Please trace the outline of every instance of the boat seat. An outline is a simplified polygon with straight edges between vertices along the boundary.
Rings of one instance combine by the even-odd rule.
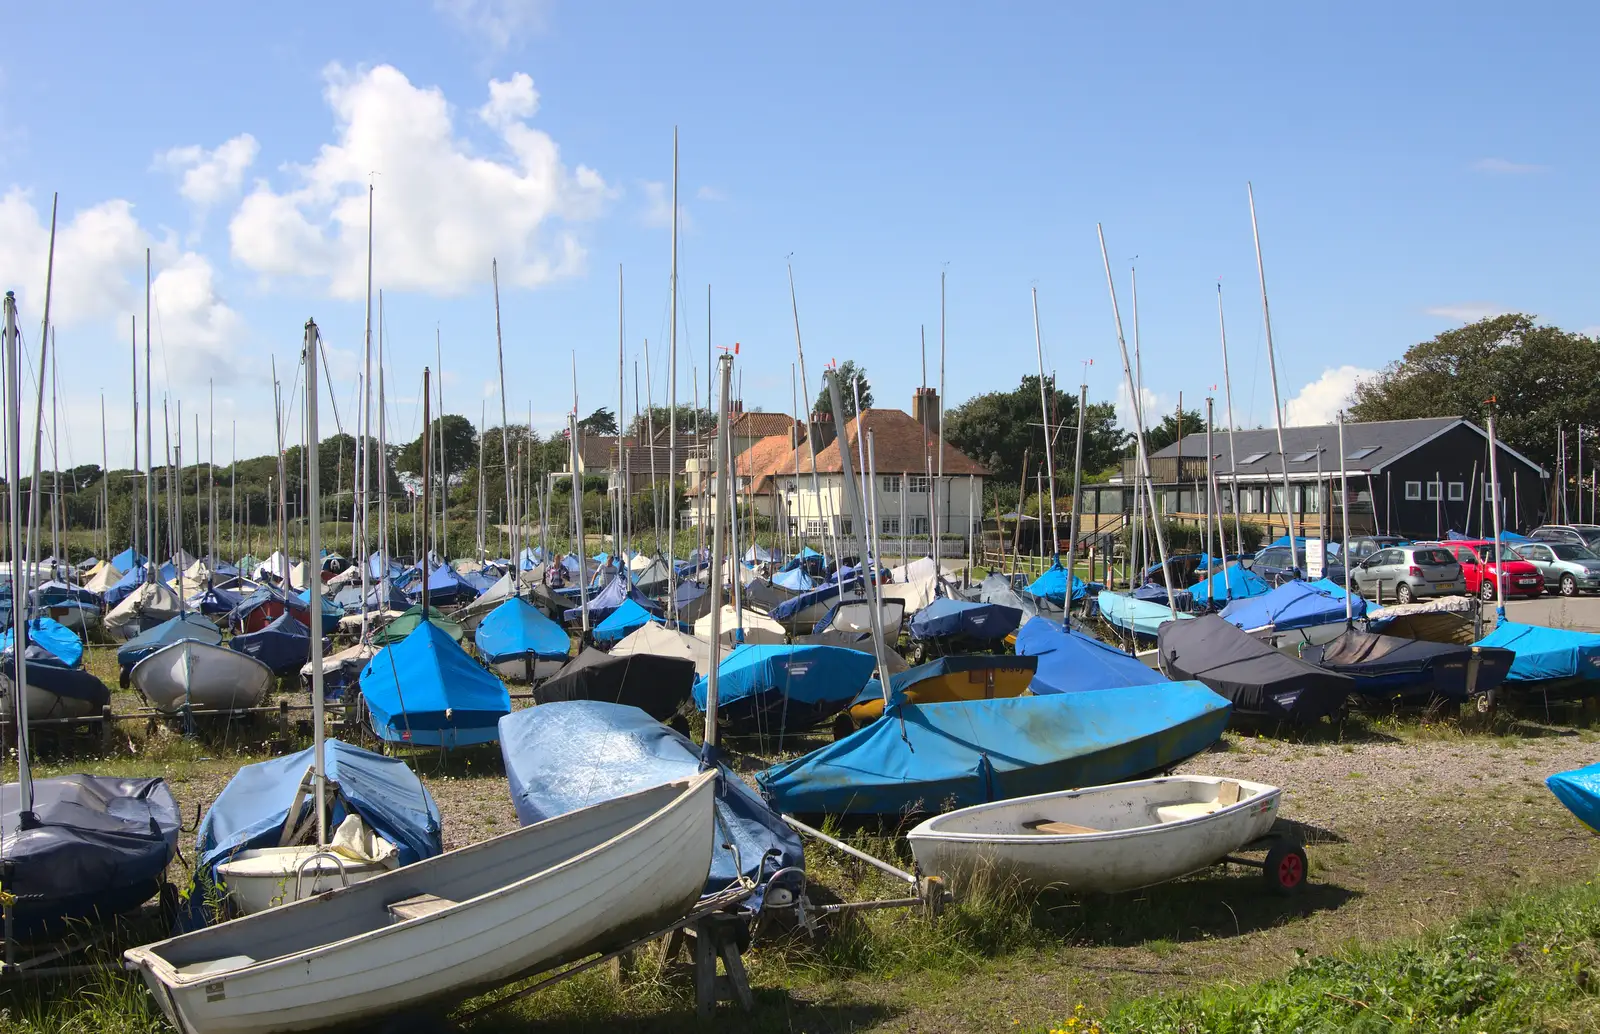
[[[1218,791],[1216,799],[1212,801],[1188,802],[1152,806],[1151,811],[1158,822],[1164,823],[1176,822],[1212,814],[1222,809],[1238,803],[1241,798],[1241,788],[1238,782],[1231,780],[1225,780],[1218,784]]]
[[[456,901],[429,894],[423,894],[389,904],[387,908],[396,923],[425,917],[458,905]]]
[[[178,968],[175,973],[182,977],[196,977],[238,970],[255,964],[256,959],[243,955],[237,955],[217,959],[194,963]]]
[[[1060,822],[1043,819],[1038,819],[1023,823],[1023,828],[1033,832],[1049,835],[1064,835],[1097,834],[1106,831],[1090,827],[1064,822]]]

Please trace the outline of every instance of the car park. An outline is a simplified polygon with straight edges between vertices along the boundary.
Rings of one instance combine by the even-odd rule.
[[[1525,598],[1541,596],[1545,589],[1544,577],[1535,565],[1515,555],[1510,548],[1505,549],[1497,565],[1494,543],[1487,540],[1462,540],[1438,544],[1454,553],[1461,566],[1465,583],[1465,591],[1485,601],[1494,601],[1497,597],[1497,571],[1503,569],[1505,578],[1504,593],[1505,598]]]
[[[1535,541],[1510,545],[1510,552],[1534,565],[1543,576],[1545,590],[1565,596],[1574,596],[1581,592],[1600,592],[1600,555],[1588,547],[1566,542]]]
[[[1451,550],[1438,545],[1409,544],[1384,548],[1370,555],[1351,569],[1351,586],[1361,595],[1373,600],[1391,597],[1403,604],[1421,598],[1458,594],[1465,591],[1462,567]]]

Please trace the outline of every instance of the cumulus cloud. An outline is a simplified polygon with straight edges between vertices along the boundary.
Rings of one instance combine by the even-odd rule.
[[[1427,315],[1463,323],[1471,323],[1503,314],[1511,310],[1494,303],[1482,302],[1467,302],[1429,307],[1424,310]]]
[[[644,224],[648,227],[660,229],[671,229],[672,209],[670,184],[653,181],[644,181],[640,184],[644,192],[645,206],[641,217]],[[679,226],[681,231],[687,232],[693,224],[686,206],[680,201],[678,208]]]
[[[154,340],[165,349],[169,374],[184,383],[202,383],[211,376],[222,382],[235,376],[238,367],[236,345],[243,328],[240,318],[217,293],[212,266],[204,256],[180,249],[168,240],[156,240],[136,222],[130,202],[113,198],[59,220],[52,291],[52,325],[62,329],[108,324],[117,340],[126,340],[129,313],[142,315],[145,249],[152,246],[155,275],[151,290],[160,320]],[[16,284],[24,325],[37,328],[42,312],[49,244],[48,211],[41,212],[27,192],[14,188],[0,199],[0,282]]]
[[[1327,369],[1315,380],[1306,385],[1285,404],[1284,422],[1291,426],[1306,426],[1334,423],[1339,411],[1345,409],[1358,383],[1377,375],[1377,371],[1350,365]]]
[[[530,34],[540,31],[544,26],[548,0],[435,0],[434,8],[451,20],[462,30],[479,40],[496,53],[504,52]]]
[[[156,166],[180,175],[179,191],[185,198],[203,210],[230,198],[240,189],[245,172],[253,164],[260,147],[252,134],[243,132],[209,151],[198,145],[174,147],[156,156]]]
[[[1148,387],[1142,387],[1141,392],[1141,402],[1146,431],[1158,426],[1164,413],[1165,405],[1160,396]],[[1125,383],[1119,383],[1117,388],[1116,409],[1119,426],[1131,431],[1137,426],[1131,394]]]
[[[696,192],[696,199],[707,202],[722,202],[727,200],[727,196],[724,191],[716,187],[708,185],[702,185]]]
[[[1471,168],[1476,171],[1499,175],[1518,175],[1539,172],[1545,169],[1544,165],[1517,162],[1499,157],[1478,158],[1471,164]]]
[[[263,179],[243,201],[229,225],[233,257],[260,274],[321,279],[335,297],[352,298],[364,295],[367,239],[367,186],[375,181],[374,250],[378,280],[392,288],[451,295],[487,281],[491,258],[498,258],[502,280],[528,288],[583,271],[586,252],[570,225],[597,217],[615,193],[591,167],[566,167],[552,137],[526,124],[540,102],[530,77],[519,73],[507,81],[490,81],[487,101],[476,113],[506,152],[502,160],[480,156],[458,137],[450,105],[440,89],[416,87],[395,67],[384,65],[355,74],[333,64],[326,72],[325,98],[337,122],[337,141],[324,145],[310,164],[289,169],[294,185],[280,191]]]

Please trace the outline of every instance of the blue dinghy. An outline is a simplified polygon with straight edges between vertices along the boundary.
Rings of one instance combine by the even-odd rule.
[[[1051,567],[1026,587],[1023,591],[1035,597],[1045,599],[1059,606],[1065,606],[1068,582],[1068,574],[1057,557]],[[1070,577],[1072,598],[1074,602],[1084,599],[1087,594],[1087,588],[1082,581],[1074,575]]]
[[[1345,623],[1346,602],[1342,594],[1336,595],[1311,583],[1296,580],[1286,582],[1262,595],[1245,599],[1237,599],[1219,612],[1222,618],[1240,629],[1249,630],[1270,626],[1279,631],[1297,630]],[[1367,603],[1361,596],[1352,596],[1350,601],[1352,618],[1365,618]]]
[[[619,641],[635,630],[658,618],[634,600],[628,598],[608,616],[591,630],[591,634],[596,643],[608,646]]]
[[[281,677],[296,672],[308,661],[310,654],[310,630],[291,614],[285,612],[258,631],[234,636],[228,644],[231,649],[255,658]]]
[[[555,673],[569,658],[571,643],[567,631],[526,600],[515,597],[506,600],[480,622],[474,633],[474,641],[484,660],[504,676],[529,682]]]
[[[1161,625],[1173,620],[1173,615],[1168,606],[1136,598],[1120,592],[1108,591],[1100,592],[1097,598],[1097,606],[1102,617],[1111,625],[1126,634],[1141,638],[1155,639]],[[1180,610],[1177,615],[1178,620],[1189,619],[1193,616]]]
[[[895,705],[880,720],[799,759],[767,769],[756,776],[759,786],[776,811],[798,814],[843,814],[903,817],[1080,786],[1102,785],[1165,769],[1205,749],[1221,736],[1231,710],[1227,701],[1195,681],[1109,689],[1103,691],[948,703]]]
[[[686,737],[631,706],[595,700],[567,700],[520,710],[500,720],[502,757],[519,822],[527,825],[701,772],[700,749]],[[714,852],[705,890],[708,895],[728,887],[740,873],[762,883],[780,869],[803,866],[802,845],[797,835],[734,772],[719,764]],[[731,843],[737,848],[737,856],[723,845]]]
[[[1581,821],[1593,831],[1600,832],[1600,763],[1582,768],[1552,775],[1546,779],[1546,784],[1555,796]]]
[[[1516,655],[1506,679],[1505,687],[1520,689],[1580,686],[1584,683],[1600,680],[1600,635],[1501,621],[1497,627],[1478,642],[1480,646],[1500,647],[1513,650]]]
[[[42,616],[28,619],[26,639],[28,644],[44,649],[60,664],[69,668],[77,668],[82,661],[84,649],[83,641],[73,631],[51,618]],[[9,628],[0,633],[0,652],[10,651],[13,644],[14,628]]]
[[[511,710],[508,691],[501,681],[469,657],[444,629],[424,619],[403,640],[383,648],[364,668],[359,680],[372,732],[387,742],[434,746],[457,747],[493,742],[498,737],[497,722]]]
[[[734,733],[778,733],[812,728],[840,712],[858,696],[877,663],[871,654],[836,646],[818,645],[745,644],[735,648],[722,661],[719,670],[719,718]],[[702,677],[693,685],[693,702],[704,712],[709,678]]]
[[[1271,590],[1271,586],[1258,575],[1237,562],[1220,570],[1192,586],[1188,590],[1191,597],[1198,605],[1211,606],[1264,595]]]
[[[1031,692],[1040,695],[1100,690],[1118,687],[1164,684],[1169,681],[1164,675],[1128,654],[1093,637],[1050,621],[1040,620],[1027,623],[1017,634],[1015,649],[1016,655],[1037,657],[1037,667],[1030,685]]]

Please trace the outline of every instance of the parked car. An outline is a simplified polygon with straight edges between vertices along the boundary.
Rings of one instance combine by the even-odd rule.
[[[1347,558],[1350,562],[1358,563],[1382,549],[1405,544],[1406,540],[1398,536],[1374,535],[1350,539]]]
[[[1291,551],[1288,545],[1267,547],[1257,553],[1248,567],[1273,587],[1306,576],[1307,558],[1305,548]],[[1344,577],[1344,566],[1336,559],[1325,560],[1323,577],[1342,584]]]
[[[1497,598],[1495,548],[1492,542],[1485,540],[1462,540],[1439,544],[1454,554],[1462,567],[1466,591],[1485,601],[1493,601]],[[1545,585],[1543,576],[1535,565],[1517,556],[1508,547],[1501,558],[1506,581],[1504,594],[1506,598],[1539,596],[1543,594]]]
[[[1351,569],[1351,587],[1369,599],[1378,600],[1390,593],[1400,604],[1409,603],[1419,598],[1457,594],[1464,591],[1463,568],[1452,551],[1438,545],[1410,544],[1403,546],[1392,546],[1376,551]]]
[[[1583,546],[1592,548],[1600,546],[1600,525],[1592,524],[1570,524],[1566,525],[1544,525],[1536,529],[1528,536],[1535,541],[1550,543],[1563,543]]]
[[[1560,593],[1564,596],[1573,596],[1582,591],[1600,591],[1600,555],[1585,546],[1562,542],[1537,541],[1513,544],[1510,548],[1511,553],[1533,564],[1543,576],[1546,590]]]

